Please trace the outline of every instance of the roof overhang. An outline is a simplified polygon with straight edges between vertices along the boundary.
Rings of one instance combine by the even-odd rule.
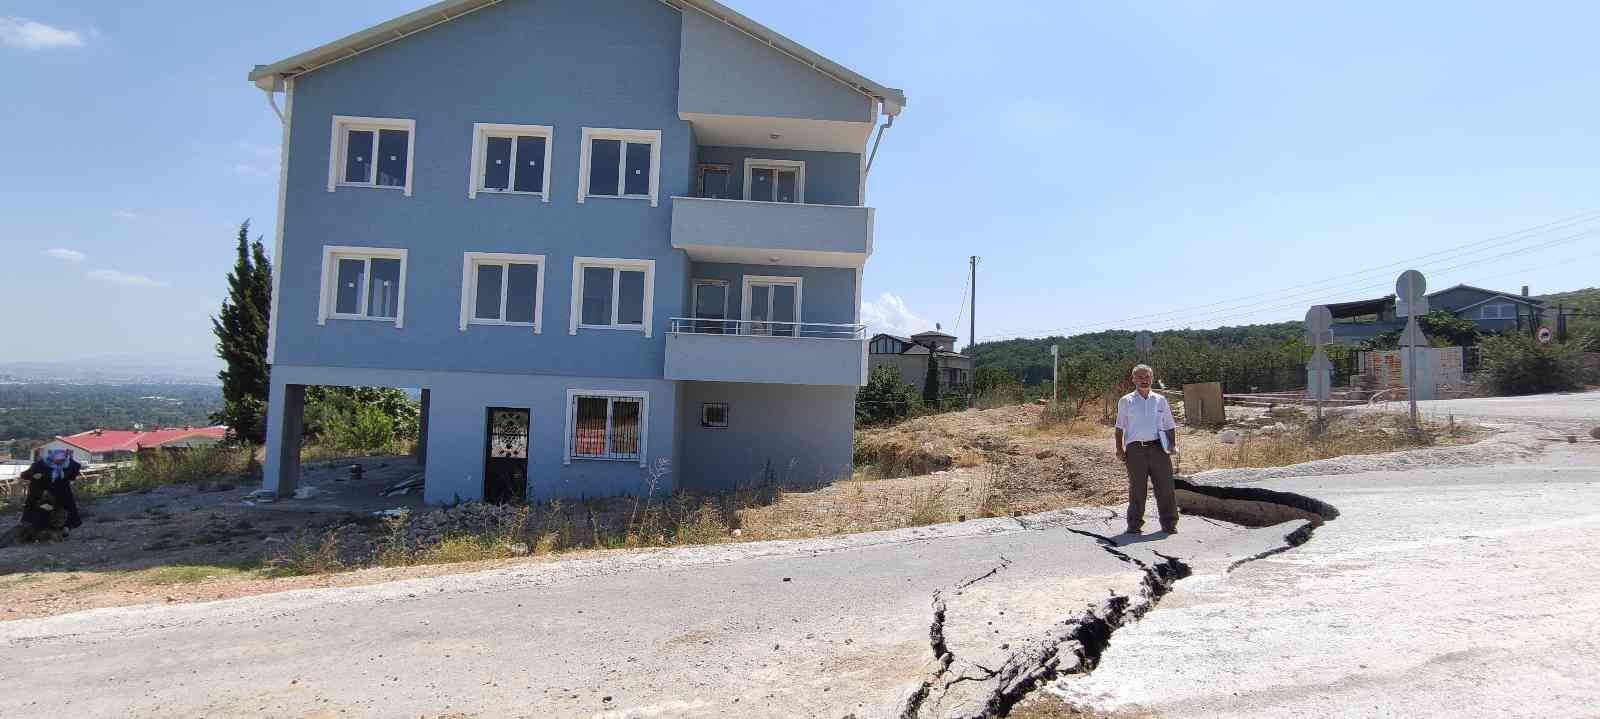
[[[1348,318],[1376,314],[1380,314],[1396,301],[1393,296],[1373,299],[1331,304],[1324,305],[1329,309],[1331,315],[1335,318]]]
[[[315,48],[269,64],[254,66],[247,78],[263,90],[280,90],[284,80],[363,53],[504,1],[500,0],[444,0]],[[843,84],[878,100],[886,114],[897,116],[907,103],[903,91],[885,86],[850,70],[713,0],[657,0],[679,11],[691,9],[704,13],[761,41]]]

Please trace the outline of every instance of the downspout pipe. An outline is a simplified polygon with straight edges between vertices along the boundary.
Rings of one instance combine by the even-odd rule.
[[[279,119],[281,124],[287,124],[287,120],[284,114],[278,106],[275,96],[274,90],[270,89],[263,89],[270,107]]]
[[[883,136],[885,130],[892,126],[897,115],[895,114],[889,114],[886,122],[878,128],[873,147],[869,156],[867,164],[863,172],[863,182],[869,173]]]

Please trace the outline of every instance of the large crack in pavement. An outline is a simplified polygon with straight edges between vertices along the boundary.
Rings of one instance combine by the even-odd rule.
[[[1178,558],[1150,550],[1158,561],[1144,561],[1122,550],[1114,538],[1074,527],[1064,527],[1067,531],[1093,539],[1106,553],[1139,570],[1142,576],[1136,593],[1116,594],[1088,606],[1080,614],[1062,620],[1017,646],[997,670],[963,660],[983,673],[983,677],[952,671],[957,659],[947,644],[945,625],[950,607],[941,590],[934,591],[929,639],[935,662],[933,673],[902,700],[898,715],[902,719],[975,719],[1007,716],[1016,704],[1035,690],[1060,677],[1093,672],[1117,630],[1144,617],[1169,593],[1177,582],[1192,575],[1194,569]],[[1339,516],[1336,507],[1303,495],[1251,487],[1207,486],[1179,480],[1180,505],[1185,513],[1257,527],[1304,519],[1283,538],[1283,544],[1230,563],[1223,572],[1230,572],[1247,563],[1292,549],[1309,541],[1318,526]],[[951,707],[946,700],[953,686],[970,683],[983,684],[985,695],[955,698]],[[957,592],[994,576],[1012,563],[1002,556],[1000,564],[983,574],[957,584]]]

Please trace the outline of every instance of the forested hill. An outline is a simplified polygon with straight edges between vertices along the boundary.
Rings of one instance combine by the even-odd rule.
[[[1113,330],[1065,337],[1025,338],[979,343],[963,351],[974,357],[974,367],[997,367],[1007,370],[1027,384],[1036,384],[1051,377],[1050,345],[1060,344],[1062,358],[1089,356],[1106,362],[1133,355],[1135,331]],[[1288,350],[1298,356],[1298,344],[1303,334],[1302,322],[1237,326],[1203,330],[1172,330],[1153,333],[1157,354],[1165,354],[1162,350],[1180,346],[1200,351],[1221,350],[1230,355],[1253,355],[1263,359],[1284,356]]]

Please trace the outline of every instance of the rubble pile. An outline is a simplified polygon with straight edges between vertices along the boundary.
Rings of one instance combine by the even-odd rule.
[[[473,502],[409,515],[404,520],[406,537],[410,545],[420,547],[437,544],[446,537],[467,535],[478,536],[519,533],[526,525],[528,508],[516,505],[502,505]]]

